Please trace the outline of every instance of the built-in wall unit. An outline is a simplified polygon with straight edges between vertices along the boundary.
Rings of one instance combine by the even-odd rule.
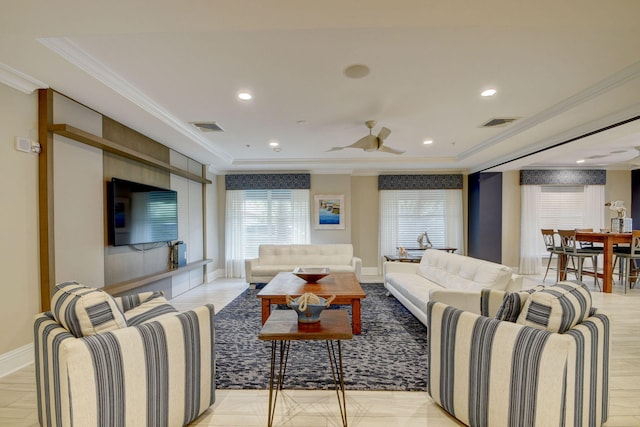
[[[169,299],[207,281],[208,267],[217,251],[207,225],[216,222],[208,215],[215,216],[215,186],[204,165],[177,152],[51,89],[40,89],[39,94],[39,138],[42,148],[39,158],[39,182],[41,303],[43,311],[48,308],[49,300],[56,283],[73,280],[119,295],[149,290],[163,290]],[[170,234],[146,235],[133,240],[113,240],[114,226],[122,233],[132,233],[132,225],[140,222],[144,215],[157,215],[172,209],[172,224],[165,222],[161,226],[178,231]],[[108,196],[114,179],[171,191],[178,203],[169,206],[165,200],[159,200],[159,191],[143,194],[137,192],[114,200]],[[186,261],[175,267],[171,259],[173,246],[180,241],[180,253]],[[157,198],[145,204],[146,214],[135,208],[150,193]]]

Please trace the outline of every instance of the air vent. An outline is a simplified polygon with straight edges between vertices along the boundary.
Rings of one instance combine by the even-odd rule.
[[[516,118],[510,117],[512,118],[494,118],[483,124],[481,127],[500,127],[505,126],[518,119]]]
[[[199,129],[200,131],[205,132],[224,132],[224,130],[215,122],[191,122],[191,124]]]

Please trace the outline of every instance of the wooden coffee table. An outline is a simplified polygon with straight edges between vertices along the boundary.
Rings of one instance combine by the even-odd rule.
[[[289,272],[279,272],[256,296],[261,299],[262,311],[262,324],[264,325],[271,314],[271,304],[286,304],[286,295],[296,298],[308,291],[325,298],[335,295],[332,304],[339,304],[352,305],[352,334],[361,334],[361,309],[360,300],[367,297],[354,273],[347,272],[343,273],[332,273],[315,283],[308,283]]]

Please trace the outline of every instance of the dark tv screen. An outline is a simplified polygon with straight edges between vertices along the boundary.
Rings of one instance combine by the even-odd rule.
[[[119,246],[148,243],[167,242],[178,239],[177,196],[176,191],[161,188],[116,178],[113,178],[108,184],[108,221],[109,243],[114,246]]]

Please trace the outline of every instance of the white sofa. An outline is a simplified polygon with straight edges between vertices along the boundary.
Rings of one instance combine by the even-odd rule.
[[[267,283],[280,272],[292,271],[297,267],[327,267],[332,272],[353,272],[359,281],[362,263],[361,259],[353,255],[353,246],[349,244],[291,244],[289,245],[260,245],[258,258],[249,259],[245,260],[245,269],[246,279],[252,287],[257,283]]]
[[[488,288],[497,290],[516,291],[521,290],[523,277],[513,274],[509,267],[496,263],[433,249],[429,249],[424,252],[420,263],[392,262],[383,263],[384,287],[393,295],[426,326],[427,320],[427,306],[432,292],[440,293],[439,300],[445,300],[450,296],[456,299],[456,306],[463,309],[473,309],[475,302],[475,298],[465,298],[465,291],[478,291]]]

